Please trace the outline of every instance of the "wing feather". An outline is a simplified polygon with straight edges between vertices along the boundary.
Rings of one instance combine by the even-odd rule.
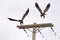
[[[18,21],[18,20],[10,18],[8,18],[9,20],[14,21]]]
[[[23,21],[24,19],[27,15],[29,12],[29,8],[28,8],[22,18]]]
[[[36,1],[35,6],[42,15],[42,11],[37,2]]]
[[[49,2],[44,11],[45,12],[47,12],[50,7],[50,3]]]

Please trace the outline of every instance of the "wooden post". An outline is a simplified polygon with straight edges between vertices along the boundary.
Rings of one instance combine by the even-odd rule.
[[[36,28],[34,26],[32,34],[32,40],[36,40],[36,30],[35,32]]]
[[[36,27],[33,27],[32,38],[32,40],[36,40]],[[36,25],[36,23],[33,24]]]
[[[51,27],[55,26],[51,23],[47,23],[39,24],[33,23],[35,24],[25,25],[18,25],[17,28],[22,29],[34,28],[33,29],[32,36],[32,40],[36,40],[36,28],[40,27],[39,28],[43,27],[43,28],[47,27]]]
[[[51,27],[55,26],[51,23],[45,23],[39,24],[33,23],[35,24],[25,25],[18,25],[17,28],[22,29],[32,28],[36,27],[36,28],[40,27],[38,28],[43,27]]]

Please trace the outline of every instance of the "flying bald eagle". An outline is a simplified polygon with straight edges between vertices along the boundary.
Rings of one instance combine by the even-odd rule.
[[[8,18],[9,20],[14,21],[20,22],[20,24],[24,24],[23,23],[24,18],[28,15],[29,11],[29,8],[28,8],[23,16],[21,20],[11,19],[13,18]],[[27,33],[25,29],[22,29],[26,32],[24,33]]]
[[[50,7],[50,3],[49,2],[43,12],[42,11],[37,2],[36,1],[35,6],[40,13],[41,15],[40,16],[44,18],[45,18],[45,14],[46,16],[45,12],[47,12]]]
[[[23,24],[23,21],[25,17],[26,17],[29,12],[29,8],[28,8],[23,16],[21,20],[11,19],[13,18],[8,18],[9,20],[14,21],[20,22],[20,24]]]

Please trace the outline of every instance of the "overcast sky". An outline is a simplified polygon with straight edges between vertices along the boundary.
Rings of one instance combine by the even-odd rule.
[[[16,26],[20,24],[18,22],[14,22],[7,19],[8,17],[16,19],[21,19],[26,10],[29,8],[29,13],[25,19],[24,20],[24,24],[29,24],[38,23],[36,24],[43,23],[49,23],[49,22],[55,25],[53,26],[55,27],[53,27],[56,33],[57,33],[58,37],[55,36],[54,33],[55,32],[51,32],[53,31],[49,28],[45,28],[41,30],[42,34],[48,39],[46,40],[60,40],[59,38],[58,38],[59,36],[60,38],[60,7],[59,3],[60,5],[60,0],[0,0],[0,40],[32,40],[32,33],[27,30],[29,35],[29,38],[27,35],[23,30],[16,28],[18,27]],[[40,13],[38,11],[35,6],[35,2],[37,2],[41,8],[43,10],[44,10],[47,4],[50,3],[51,5],[49,9],[46,13],[47,15],[45,17],[45,19],[44,19],[40,17]],[[41,34],[39,34],[39,31],[36,35],[36,40],[45,40],[47,39],[43,38]]]

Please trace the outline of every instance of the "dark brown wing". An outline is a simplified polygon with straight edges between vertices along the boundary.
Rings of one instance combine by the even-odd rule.
[[[35,6],[42,15],[42,11],[37,2],[36,1]]]
[[[23,21],[24,19],[27,15],[29,12],[29,8],[28,8],[22,18]]]
[[[47,12],[50,7],[50,3],[49,2],[44,11],[44,13]]]
[[[10,18],[8,18],[9,20],[14,21],[18,21],[18,20]]]

